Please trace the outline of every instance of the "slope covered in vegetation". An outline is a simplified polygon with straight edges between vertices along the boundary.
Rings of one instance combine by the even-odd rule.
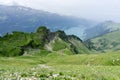
[[[109,52],[113,51],[111,52],[119,51],[120,49],[120,39],[119,34],[120,36],[120,30],[116,31],[114,31],[101,36],[94,38],[90,40],[86,41],[87,45],[92,49],[96,50],[97,51],[104,52],[108,52],[111,51]]]
[[[35,33],[31,33],[17,32],[15,31],[10,34],[6,34],[5,36],[1,37],[0,38],[0,55],[3,56],[18,56],[28,54],[33,54],[33,50],[34,52],[39,54],[40,53],[45,54],[55,51],[59,52],[63,54],[66,53],[71,54],[76,53],[74,54],[83,53],[87,53],[85,52],[89,53],[89,51],[87,47],[85,45],[80,39],[75,36],[71,35],[72,36],[68,36],[63,32],[65,31],[62,31],[50,32],[50,30],[43,26],[42,26],[38,28]]]

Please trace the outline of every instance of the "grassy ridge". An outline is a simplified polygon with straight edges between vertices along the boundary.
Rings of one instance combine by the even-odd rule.
[[[4,57],[0,57],[0,79],[6,78],[13,79],[23,79],[23,78],[27,80],[32,79],[40,79],[47,80],[45,79],[54,80],[118,80],[120,79],[119,74],[120,76],[120,70],[119,72],[120,66],[119,68],[120,62],[120,57],[119,52],[110,53],[104,54],[90,54],[72,55],[65,55],[58,53],[54,52],[54,53],[49,54],[45,57],[41,56],[25,56],[8,58]]]
[[[119,34],[120,36],[120,30],[116,31],[115,31],[104,35],[90,40],[91,44],[89,45],[92,46],[91,48],[98,51],[103,52],[112,52],[119,51],[120,49],[119,50],[120,46],[120,39]]]
[[[81,53],[79,54],[85,53],[89,53],[90,51],[86,46],[78,37],[71,35],[66,35],[64,31],[49,32],[51,31],[44,26],[42,26],[40,27],[35,31],[37,32],[31,33],[27,33],[14,31],[14,32],[10,34],[6,34],[5,36],[1,37],[0,38],[0,56],[9,57],[17,56],[21,56],[25,54],[29,53],[29,51],[36,51],[40,52],[42,50],[44,50],[52,52],[57,51],[62,51],[60,50],[64,51],[64,49],[67,49],[67,52],[69,49],[69,52],[73,54],[73,53],[76,54]],[[38,51],[39,48],[40,51]]]

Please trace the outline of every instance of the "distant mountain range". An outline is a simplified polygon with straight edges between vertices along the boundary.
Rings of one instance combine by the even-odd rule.
[[[67,34],[76,34],[76,32],[71,32],[70,30],[75,27],[77,27],[80,32],[78,33],[82,34],[84,32],[81,32],[83,26],[84,28],[92,26],[94,23],[94,22],[90,20],[82,19],[74,17],[68,16],[63,16],[58,14],[47,12],[40,10],[36,10],[31,8],[20,6],[10,6],[0,5],[0,35],[2,35],[8,32],[15,31],[19,31],[32,32],[36,30],[37,28],[38,27],[42,25],[47,26],[50,30],[54,31],[59,30],[65,30]]]
[[[100,23],[95,26],[91,28],[87,28],[84,33],[85,33],[85,39],[88,40],[86,39],[91,39],[105,34],[111,32],[118,30],[120,30],[120,23],[116,23],[112,21],[107,21]]]
[[[107,21],[100,23],[94,21],[81,18],[79,18],[68,16],[64,16],[57,14],[44,11],[40,10],[36,10],[31,8],[20,6],[12,6],[0,5],[0,36],[6,34],[7,32],[10,33],[13,31],[20,31],[29,32],[33,32],[40,26],[47,26],[51,31],[64,30],[66,34],[71,35],[73,35],[72,34],[77,36],[83,40],[85,41],[86,40],[94,38],[105,34],[113,31],[118,30],[120,29],[120,23],[116,23],[112,21]]]
[[[85,42],[86,44],[89,48],[90,49],[96,51],[103,52],[101,53],[106,52],[111,52],[120,51],[120,36],[119,38],[120,34],[120,23],[116,23],[112,21],[105,21],[105,22],[97,24],[97,25],[91,28],[85,30],[85,36],[86,36],[85,40],[86,38]]]

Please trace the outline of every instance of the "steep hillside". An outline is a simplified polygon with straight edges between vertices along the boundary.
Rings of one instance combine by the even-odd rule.
[[[0,38],[0,55],[3,56],[13,56],[26,55],[39,54],[45,55],[51,52],[56,52],[62,54],[76,54],[85,53],[89,53],[89,50],[85,45],[78,37],[71,35],[67,36],[64,32],[65,31],[62,31],[50,32],[50,30],[43,26],[39,27],[35,33],[29,33],[19,32],[15,31],[10,34],[6,34],[5,36],[1,37]]]
[[[116,23],[111,21],[107,21],[102,23],[101,23],[97,25],[96,26],[85,30],[85,37],[86,41],[88,39],[96,38],[95,37],[103,35],[110,32],[115,31],[120,29],[120,23]]]
[[[86,42],[91,49],[102,52],[106,52],[113,51],[114,52],[115,51],[119,51],[120,49],[120,36],[119,38],[120,34],[120,30],[116,31],[114,31],[106,34],[98,37],[96,38],[94,38],[90,40],[86,41]]]
[[[37,29],[37,26],[41,26],[42,25],[47,26],[50,30],[54,31],[59,30],[64,30],[68,29],[72,27],[79,27],[77,26],[82,27],[80,26],[89,27],[87,26],[92,25],[92,21],[78,18],[69,16],[64,16],[48,12],[47,12],[40,10],[36,10],[31,8],[20,6],[10,6],[0,5],[0,34],[2,34],[2,35],[6,33],[6,32],[17,31],[33,32],[34,31]]]

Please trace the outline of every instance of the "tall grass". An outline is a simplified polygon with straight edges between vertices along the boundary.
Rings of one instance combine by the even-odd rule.
[[[69,55],[65,54],[65,55],[58,53],[54,52],[49,54],[46,57],[44,56],[37,55],[31,56],[11,57],[7,58],[8,57],[0,57],[0,79],[3,80],[11,80],[15,79],[15,80],[19,79],[30,80],[30,79],[41,80],[120,80],[120,70],[119,72],[120,66],[120,56],[119,52],[110,53],[102,54],[89,54]]]

